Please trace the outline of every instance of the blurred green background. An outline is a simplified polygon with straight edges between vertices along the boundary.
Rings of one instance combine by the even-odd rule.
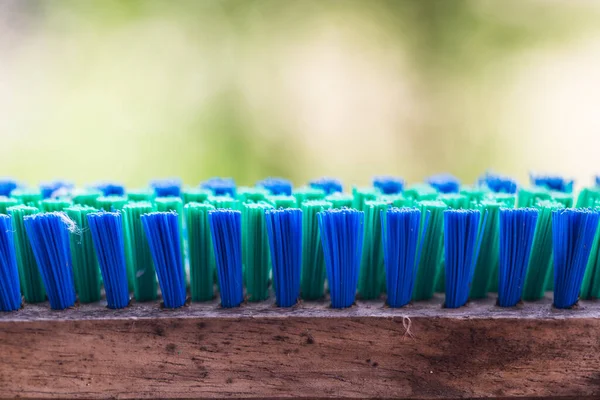
[[[339,177],[347,184],[367,184],[375,174],[397,174],[414,183],[430,174],[447,171],[470,183],[487,168],[525,180],[529,171],[556,172],[576,178],[581,185],[591,183],[591,176],[600,170],[596,153],[600,139],[600,1],[509,0],[479,1],[421,0],[314,0],[139,0],[0,0],[0,175],[13,176],[32,184],[54,178],[72,179],[80,185],[107,178],[138,187],[153,178],[178,176],[191,185],[214,175],[233,176],[239,184],[251,184],[268,175],[288,177],[297,185],[324,174]]]

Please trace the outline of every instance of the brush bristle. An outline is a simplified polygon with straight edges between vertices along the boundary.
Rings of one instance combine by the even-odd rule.
[[[343,192],[343,186],[341,181],[337,179],[329,177],[322,177],[317,179],[316,179],[309,182],[309,186],[313,188],[320,189],[324,191],[326,195],[328,195],[339,192]]]
[[[19,187],[19,183],[15,180],[11,178],[0,178],[0,196],[3,196],[10,197],[13,191]]]
[[[404,180],[398,177],[388,176],[378,176],[373,178],[373,187],[380,191],[382,194],[389,195],[398,194],[402,193],[405,184]]]
[[[332,308],[348,308],[354,303],[359,273],[363,242],[364,212],[351,209],[342,208],[323,211],[318,214],[320,230],[324,253]]]
[[[24,223],[24,218],[29,215],[33,215],[39,213],[38,209],[34,207],[21,205],[12,207],[7,210],[12,219],[12,224],[15,234],[14,240],[20,280],[20,287],[27,303],[38,303],[46,300],[46,295],[43,282],[37,264]]]
[[[231,178],[225,178],[215,177],[202,182],[200,185],[201,188],[209,190],[212,192],[214,196],[229,196],[234,199],[236,195],[236,186],[235,181]]]
[[[0,215],[0,311],[17,311],[21,306],[21,295],[18,270],[14,244],[13,229],[11,219],[8,215]]]
[[[571,193],[573,190],[574,181],[557,175],[537,174],[532,173],[530,176],[531,185],[544,188],[551,190],[567,193]]]
[[[157,289],[156,272],[151,252],[144,228],[141,220],[141,216],[154,211],[153,205],[148,202],[130,202],[124,206],[122,210],[125,242],[125,251],[127,259],[127,267],[128,281],[132,281],[134,296],[137,302],[151,301],[157,299]]]
[[[236,199],[242,204],[247,203],[254,203],[265,202],[267,201],[267,197],[271,195],[269,191],[261,187],[239,187],[237,191]]]
[[[19,205],[19,201],[16,199],[3,196],[0,196],[0,214],[7,214],[7,209],[15,206]]]
[[[43,199],[58,197],[62,197],[68,195],[69,193],[75,186],[73,182],[62,180],[57,180],[53,181],[40,183],[39,188]]]
[[[450,174],[440,174],[431,176],[424,181],[435,188],[438,192],[443,193],[458,193],[460,188],[460,181],[454,176]]]
[[[73,306],[76,299],[72,270],[69,239],[69,230],[74,228],[73,222],[62,212],[48,212],[50,213],[33,214],[24,217],[24,223],[42,278],[47,295],[52,309],[61,310]]]
[[[199,302],[212,300],[214,297],[214,289],[215,259],[210,230],[208,218],[208,214],[216,208],[209,204],[191,202],[184,207],[184,211],[187,229],[187,239],[189,256],[190,284],[191,298],[192,302]]]
[[[517,182],[513,179],[509,177],[489,172],[487,172],[478,179],[478,183],[481,185],[485,185],[490,190],[495,193],[515,194],[517,190]]]
[[[261,301],[267,299],[270,279],[271,266],[271,262],[269,250],[269,241],[265,216],[266,211],[273,209],[273,206],[265,203],[257,203],[255,204],[244,204],[242,210],[242,227],[243,231],[242,238],[243,265],[248,301]]]
[[[273,270],[273,275],[276,298],[276,304],[280,307],[290,307],[296,304],[299,298],[302,260],[302,210],[295,208],[290,208],[286,209],[276,210],[271,209],[265,211],[266,224]]]
[[[20,203],[24,205],[38,208],[40,207],[40,203],[42,199],[42,193],[37,189],[16,189],[11,192],[11,197],[17,199]]]
[[[121,210],[127,202],[127,198],[122,196],[101,196],[96,199],[97,208],[104,211],[109,212],[115,212]]]
[[[215,257],[219,283],[222,307],[226,308],[237,307],[242,303],[243,299],[242,249],[241,220],[241,212],[237,210],[218,209],[208,213],[209,221]]]
[[[120,213],[107,212],[87,213],[87,219],[91,233],[103,280],[108,307],[114,309],[118,309],[126,307],[129,303],[129,297],[126,262],[124,247],[124,241],[122,217]]]
[[[165,308],[178,308],[184,306],[186,299],[186,283],[182,260],[179,217],[176,212],[168,211],[170,212],[153,212],[141,215],[141,219],[148,242],[156,270]]]
[[[339,192],[336,192],[325,197],[325,201],[330,202],[334,208],[338,209],[345,208],[351,208],[354,200],[354,198],[350,195]]]
[[[182,180],[178,178],[170,178],[168,179],[162,179],[154,180],[150,182],[149,187],[153,190],[156,197],[181,197]]]
[[[321,299],[324,295],[324,285],[326,273],[325,263],[321,238],[318,219],[318,213],[332,208],[332,203],[317,200],[309,201],[302,202],[301,208],[302,212],[303,237],[302,242],[303,247],[302,254],[302,265],[301,294],[303,299],[310,300]]]
[[[101,296],[101,282],[100,271],[92,236],[87,219],[87,215],[98,211],[97,209],[87,206],[75,205],[65,209],[65,212],[75,225],[76,228],[69,231],[71,256],[73,267],[73,273],[76,290],[78,297],[80,303],[89,303],[99,301]]]
[[[438,276],[443,273],[442,262],[444,254],[443,237],[444,239],[444,212],[448,207],[443,201],[423,201],[416,203],[422,215],[429,214],[429,221],[427,229],[425,231],[424,220],[422,220],[420,228],[421,241],[423,242],[423,251],[420,259],[413,291],[413,300],[426,300],[432,298],[437,284]]]
[[[596,211],[584,209],[562,209],[553,211],[552,217],[553,233],[554,267],[554,307],[559,308],[570,308],[577,302],[581,288],[582,282],[598,225],[600,214]]]
[[[538,216],[539,211],[534,208],[524,208],[520,209],[500,209],[499,238],[499,272],[498,305],[502,307],[514,307],[521,299],[524,284]]]
[[[272,195],[280,195],[291,196],[292,194],[293,185],[292,182],[286,179],[277,177],[270,177],[257,182],[256,185],[257,187],[261,187],[265,189]]]
[[[464,306],[468,299],[470,286],[480,243],[479,236],[479,227],[481,214],[479,210],[445,210],[444,215],[445,264],[445,306],[448,308],[456,308]]]
[[[97,190],[101,192],[103,196],[125,196],[125,188],[122,184],[114,182],[100,182],[93,185],[92,184],[92,188]]]
[[[388,208],[388,204],[380,201],[367,201],[364,213],[364,237],[358,287],[358,293],[362,299],[374,299],[380,297],[382,290],[385,290],[384,251],[382,241],[382,221],[381,216]]]
[[[429,214],[423,219],[423,234],[421,234],[421,210],[414,208],[391,208],[381,214],[381,223],[383,227],[383,244],[385,264],[387,303],[392,308],[404,306],[410,302],[413,296],[413,290],[416,279],[418,265],[423,242],[422,238],[426,235]]]
[[[475,299],[486,298],[488,291],[498,292],[498,286],[499,235],[499,214],[502,203],[488,200],[484,200],[478,207],[482,212],[487,213],[486,225],[483,228],[483,233],[481,250],[476,261],[470,293],[470,298]]]

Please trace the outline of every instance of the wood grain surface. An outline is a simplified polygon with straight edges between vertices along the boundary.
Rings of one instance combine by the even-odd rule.
[[[217,301],[206,304],[194,304],[175,311],[161,309],[158,303],[133,304],[125,310],[109,310],[102,304],[82,305],[66,311],[51,311],[47,304],[29,305],[17,312],[0,314],[0,397],[58,398],[284,398],[409,398],[414,399],[542,397],[565,398],[600,398],[600,302],[582,302],[573,310],[554,310],[549,298],[510,309],[497,308],[493,298],[471,303],[458,310],[442,309],[442,298],[421,302],[402,309],[385,308],[382,302],[360,302],[347,310],[333,310],[324,302],[302,303],[291,309],[279,309],[271,303],[245,304],[238,309],[221,310]]]

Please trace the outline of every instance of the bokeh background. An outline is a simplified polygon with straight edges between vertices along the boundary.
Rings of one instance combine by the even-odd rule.
[[[245,186],[269,175],[291,178],[296,185],[323,174],[338,177],[348,184],[366,185],[375,174],[394,174],[414,183],[433,173],[452,172],[468,183],[489,168],[526,182],[529,171],[559,173],[575,178],[580,186],[589,184],[600,168],[600,1],[512,0],[313,0],[0,0],[0,175],[17,177],[31,184],[59,177],[83,184],[107,178],[138,187],[153,178],[180,176],[186,184],[195,184],[213,175],[231,176]]]

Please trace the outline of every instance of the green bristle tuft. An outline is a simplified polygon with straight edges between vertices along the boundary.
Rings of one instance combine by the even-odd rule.
[[[179,197],[156,197],[155,202],[156,212],[167,212],[172,211],[177,212],[181,220],[183,219],[183,200]]]
[[[191,301],[196,302],[209,301],[214,298],[214,287],[215,259],[208,219],[208,213],[216,208],[213,205],[205,203],[192,203],[185,204],[184,211],[186,221],[190,272],[190,281]]]
[[[373,201],[377,199],[379,194],[374,188],[359,188],[353,187],[352,192],[353,199],[352,204],[352,208],[359,210],[365,211],[367,208],[364,203],[367,201]]]
[[[296,198],[292,196],[280,195],[274,196],[267,196],[267,202],[271,204],[275,209],[284,208],[293,208],[297,207]]]
[[[81,303],[89,303],[99,301],[101,296],[101,286],[100,271],[88,223],[87,216],[90,213],[97,212],[98,210],[89,206],[76,205],[63,209],[69,217],[75,224],[77,228],[69,233],[72,264],[73,270],[73,276],[78,297]]]
[[[503,207],[510,208],[514,208],[516,204],[516,197],[514,194],[500,193],[488,193],[485,198],[485,199],[498,202],[503,204]]]
[[[260,202],[262,203],[244,204],[242,210],[242,252],[244,276],[248,298],[249,301],[261,301],[267,299],[269,294],[268,292],[270,276],[271,266],[268,237],[265,216],[265,211],[274,207],[269,204]]]
[[[380,195],[375,199],[378,201],[386,202],[388,205],[396,207],[406,207],[412,204],[413,203],[412,199],[408,199],[406,198],[401,194],[395,194],[391,195]]]
[[[538,201],[546,200],[550,200],[551,198],[550,192],[547,189],[539,187],[534,187],[530,188],[520,188],[518,191],[517,205],[519,208],[524,207],[534,207]]]
[[[193,202],[198,203],[202,203],[207,201],[212,192],[204,189],[198,188],[187,188],[182,191],[183,204],[187,204]]]
[[[64,199],[56,199],[50,198],[52,199],[45,199],[41,201],[41,212],[51,212],[62,211],[66,208],[70,207],[73,204],[69,201]]]
[[[137,202],[144,201],[149,202],[153,202],[155,197],[154,191],[149,189],[138,189],[134,190],[128,190],[127,193],[127,199],[128,201]]]
[[[598,229],[595,237],[584,276],[580,295],[584,299],[594,299],[600,297],[600,253],[599,249],[600,233],[600,229]],[[590,188],[583,188],[577,197],[576,208],[584,208],[598,207],[600,202],[600,187],[594,187]],[[545,288],[548,289],[553,288],[549,281]]]
[[[579,194],[577,199],[576,206],[577,208],[592,207],[594,206],[597,200],[600,200],[600,187],[594,187],[592,188],[583,188]]]
[[[565,208],[569,208],[573,207],[573,194],[571,193],[567,193],[555,191],[551,191],[550,194],[552,202],[553,201],[563,204]]]
[[[423,243],[422,246],[421,255],[413,291],[413,301],[432,299],[440,271],[442,266],[443,254],[443,237],[444,233],[443,228],[443,213],[448,207],[444,202],[437,200],[432,201],[420,201],[416,205],[421,211],[421,215],[425,216],[428,211],[430,213],[428,225],[425,235],[422,239]],[[421,232],[423,231],[425,218],[421,218]]]
[[[75,205],[82,205],[97,208],[97,199],[103,195],[100,191],[92,190],[86,190],[84,191],[79,191],[73,194],[72,200]]]
[[[12,197],[18,200],[21,204],[38,208],[40,207],[40,203],[42,200],[42,195],[40,191],[36,189],[16,189],[12,191],[11,196]]]
[[[324,200],[326,193],[321,189],[314,188],[310,187],[303,187],[294,190],[292,194],[296,199],[298,205],[300,206],[304,201],[311,200]]]
[[[600,253],[599,249],[600,243],[600,226],[596,231],[589,258],[586,268],[580,293],[580,297],[584,299],[596,299],[600,298]],[[600,208],[600,200],[596,200],[593,207],[596,209]]]
[[[151,202],[143,202],[129,202],[123,206],[122,210],[123,218],[125,249],[128,280],[132,283],[135,300],[139,302],[156,300],[157,296],[157,287],[156,272],[147,238],[143,226],[141,219],[141,215],[155,211]]]
[[[210,196],[207,201],[211,204],[218,209],[232,209],[236,210],[240,208],[240,202],[228,196]]]
[[[473,276],[470,293],[470,298],[477,299],[486,297],[491,286],[497,291],[498,279],[499,245],[499,209],[505,205],[503,203],[491,200],[483,200],[477,208],[482,212],[481,224],[485,219],[485,226],[483,226],[483,236],[478,257],[476,261]],[[487,217],[483,217],[487,212]]]
[[[381,212],[385,212],[389,207],[388,203],[379,201],[366,201],[364,205],[365,209],[364,224],[364,237],[363,250],[360,270],[359,274],[358,291],[362,299],[374,299],[379,297],[385,285],[385,275],[382,240],[382,235]]]
[[[27,303],[38,303],[46,300],[46,294],[44,286],[30,242],[26,232],[23,220],[25,216],[32,215],[39,213],[39,209],[34,207],[22,205],[11,207],[6,211],[12,216],[12,225],[14,232],[14,241],[16,252],[17,263],[20,280],[20,287]]]
[[[535,206],[539,211],[527,272],[522,295],[522,299],[526,301],[538,300],[542,298],[548,286],[548,281],[552,281],[552,259],[553,255],[552,232],[552,212],[557,209],[564,208],[563,204],[551,201],[541,201]]]
[[[126,203],[127,205],[127,198],[120,196],[101,196],[96,199],[97,208],[106,211],[110,212],[117,211],[121,210]]]
[[[436,200],[438,196],[438,193],[435,188],[428,184],[421,183],[412,185],[403,192],[403,196],[407,199],[412,200],[411,204],[417,201],[429,201]]]
[[[301,295],[304,300],[313,300],[322,298],[324,295],[324,287],[326,271],[323,251],[318,223],[317,214],[322,211],[327,210],[332,208],[332,203],[321,200],[304,201],[301,205],[302,213],[302,262]]]
[[[0,214],[7,214],[7,210],[8,208],[16,206],[20,204],[19,200],[15,198],[11,198],[3,196],[0,196]]]
[[[465,209],[469,207],[469,200],[467,196],[462,194],[452,193],[438,195],[438,200],[443,201],[449,208],[454,209]]]
[[[353,203],[353,196],[339,192],[338,193],[334,193],[325,197],[325,201],[329,201],[334,209],[339,209],[344,207],[351,208]]]
[[[267,201],[267,197],[271,195],[266,189],[258,187],[239,187],[236,195],[236,199],[242,203],[257,203],[262,201],[265,202]]]
[[[461,194],[467,197],[467,204],[475,203],[479,203],[485,199],[486,195],[490,192],[487,188],[480,186],[463,185],[460,189],[460,194]]]

